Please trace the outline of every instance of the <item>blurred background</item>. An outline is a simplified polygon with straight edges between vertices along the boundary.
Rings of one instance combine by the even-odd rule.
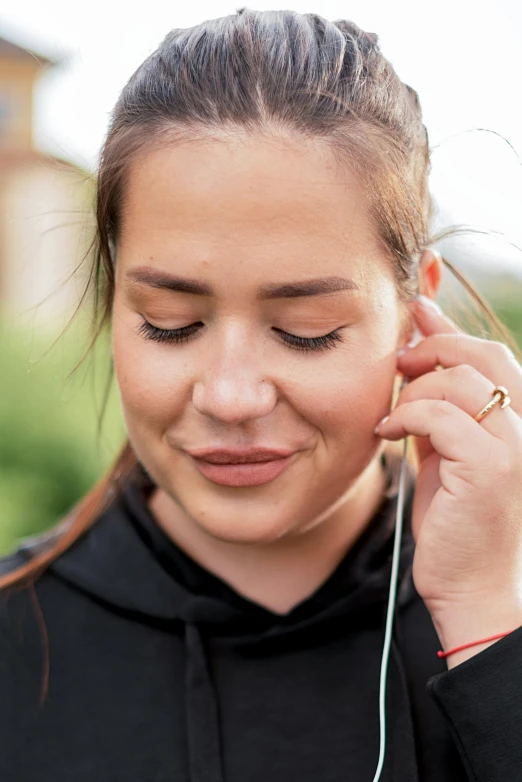
[[[233,13],[240,6],[220,0],[194,0],[189,7],[149,0],[146,6],[93,0],[85,6],[59,0],[21,0],[0,11],[0,555],[11,550],[19,539],[53,525],[97,480],[113,460],[125,434],[115,387],[110,386],[110,344],[105,336],[74,373],[70,375],[87,348],[92,320],[88,300],[71,323],[88,275],[96,162],[112,108],[127,79],[170,29]],[[439,242],[436,247],[480,290],[522,346],[522,113],[520,95],[522,72],[522,4],[517,0],[497,0],[494,4],[471,0],[440,0],[434,7],[414,0],[357,0],[346,2],[285,2],[284,8],[319,13],[328,19],[348,18],[380,37],[381,48],[402,79],[419,92],[432,151],[431,190],[436,203],[433,233],[455,226],[469,229]],[[465,326],[470,298],[446,274],[441,301]],[[259,0],[250,7],[265,10],[284,6]],[[109,387],[107,410],[99,426],[103,399]],[[474,332],[488,337],[486,327],[477,326]]]

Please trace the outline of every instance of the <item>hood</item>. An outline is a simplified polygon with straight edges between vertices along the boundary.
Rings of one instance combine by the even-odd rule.
[[[140,467],[127,481],[108,509],[85,534],[51,564],[50,571],[77,589],[104,603],[109,609],[148,624],[176,623],[185,637],[188,747],[192,782],[223,782],[217,697],[208,660],[205,639],[211,637],[236,645],[252,645],[271,653],[304,643],[309,635],[320,633],[324,638],[348,621],[354,632],[369,623],[384,630],[390,578],[397,494],[391,491],[366,529],[327,580],[315,593],[284,615],[276,614],[240,595],[228,585],[195,562],[172,542],[155,522],[147,506],[147,498],[154,485]],[[394,688],[401,696],[395,700],[399,713],[394,714],[394,724],[404,723],[393,735],[401,737],[401,746],[394,749],[402,764],[401,782],[418,782],[415,759],[415,746],[409,698],[400,653],[393,642],[388,677],[395,677]],[[414,544],[411,532],[411,511],[415,482],[409,472],[406,497],[397,600],[398,611],[415,596],[411,575]]]
[[[121,492],[94,525],[50,566],[51,570],[79,589],[118,609],[131,613],[144,620],[180,620],[184,623],[205,625],[211,634],[262,637],[272,637],[294,633],[308,627],[317,627],[342,615],[354,622],[357,616],[381,605],[388,597],[397,497],[396,490],[389,488],[377,513],[335,570],[315,593],[284,615],[279,615],[242,596],[193,560],[165,535],[149,511],[147,502],[154,485],[141,467],[128,478]],[[409,471],[407,481],[399,573],[400,591],[398,603],[403,607],[413,596],[407,576],[411,568],[414,546],[411,530],[411,511],[415,481]]]

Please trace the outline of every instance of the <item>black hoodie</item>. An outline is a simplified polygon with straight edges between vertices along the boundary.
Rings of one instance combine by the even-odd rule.
[[[244,597],[187,556],[161,530],[148,510],[147,499],[153,487],[139,469],[94,526],[59,557],[32,588],[0,594],[0,782],[373,782],[379,751],[379,680],[392,554],[396,496],[387,497],[368,527],[324,584],[287,614],[280,616]],[[445,660],[436,657],[440,643],[427,610],[410,578],[414,544],[411,534],[411,508],[414,486],[410,478],[400,564],[400,579],[386,695],[386,758],[380,782],[514,782],[522,778],[522,627],[449,671]],[[0,561],[0,573],[8,572],[53,541],[53,532],[24,541],[16,553]],[[49,648],[49,689],[43,704],[39,702],[47,640]]]

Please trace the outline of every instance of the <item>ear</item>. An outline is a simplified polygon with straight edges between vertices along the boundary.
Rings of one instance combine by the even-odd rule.
[[[435,299],[437,295],[441,282],[443,265],[441,256],[438,251],[431,249],[426,249],[422,254],[419,263],[418,271],[419,283],[419,293],[431,299]]]
[[[443,265],[442,258],[439,252],[431,248],[425,250],[422,254],[418,266],[419,293],[431,299],[435,300],[441,284]],[[417,329],[410,315],[405,321],[405,330],[402,332],[398,348],[403,346],[412,340],[417,332]]]

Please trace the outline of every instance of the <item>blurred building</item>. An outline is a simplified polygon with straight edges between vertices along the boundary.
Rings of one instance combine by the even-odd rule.
[[[37,150],[33,145],[33,99],[35,84],[44,70],[57,66],[57,62],[41,56],[0,35],[0,313],[12,320],[41,325],[61,325],[64,314],[69,315],[78,298],[79,289],[78,278],[66,281],[85,253],[89,240],[86,218],[90,189],[89,174],[71,163]]]

